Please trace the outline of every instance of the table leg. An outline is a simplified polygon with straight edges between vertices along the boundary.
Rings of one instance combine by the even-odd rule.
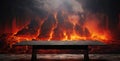
[[[85,46],[84,57],[84,61],[89,61],[89,51],[88,46]]]
[[[34,46],[32,46],[32,54],[31,61],[37,61],[37,57],[36,52],[37,52]]]

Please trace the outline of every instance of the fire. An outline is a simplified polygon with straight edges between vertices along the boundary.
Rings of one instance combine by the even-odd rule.
[[[103,29],[100,29],[100,26],[98,26],[100,24],[100,20],[96,16],[91,16],[91,19],[88,18],[86,20],[90,20],[85,22],[85,26],[89,31],[91,33],[91,38],[96,40],[101,40],[102,41],[102,40],[109,40],[110,37],[110,32],[108,31],[108,28],[106,27],[103,28]],[[106,26],[108,26],[107,22],[106,22]],[[106,21],[107,21],[107,20]]]
[[[109,17],[109,15],[105,13],[100,10],[102,12],[98,12],[96,11],[95,13],[88,10],[84,5],[88,5],[76,0],[50,0],[52,1],[47,0],[39,1],[40,0],[35,0],[29,5],[31,6],[27,5],[27,1],[23,3],[21,2],[19,2],[18,7],[18,9],[16,5],[15,7],[17,8],[12,7],[17,10],[9,11],[11,12],[15,12],[11,15],[13,16],[4,17],[8,19],[2,20],[1,19],[1,23],[3,21],[3,26],[0,26],[1,30],[0,31],[0,39],[4,41],[0,44],[5,43],[5,48],[7,47],[9,50],[8,44],[12,49],[12,45],[18,42],[20,42],[24,40],[30,41],[34,40],[38,40],[46,41],[44,40],[51,41],[49,40],[64,41],[70,41],[91,40],[97,40],[106,43],[114,42],[111,40],[116,40],[116,38],[114,38],[120,29],[120,13],[119,16],[119,23],[118,23],[116,28],[117,32],[116,32],[113,30],[111,30],[112,27],[111,23],[113,19],[114,19],[114,17],[112,18],[111,19],[109,18],[113,16],[111,14]],[[114,22],[116,23],[118,21],[113,21]],[[22,6],[26,6],[24,7],[22,9]],[[116,26],[114,23],[112,24],[115,26]],[[30,48],[26,48],[24,49],[28,49]],[[110,32],[114,31],[113,32],[113,33]],[[117,37],[118,39],[120,38],[118,37]],[[19,11],[22,10],[24,11]],[[20,5],[20,9],[19,7]],[[12,8],[11,10],[13,10]],[[106,9],[105,11],[107,11]],[[22,12],[24,13],[21,13]],[[119,37],[119,34],[118,35]]]
[[[47,41],[54,40],[59,40],[63,41],[72,40],[70,41],[75,40],[98,40],[103,42],[107,42],[104,40],[109,40],[109,31],[107,29],[103,29],[99,28],[99,19],[95,17],[94,16],[94,15],[90,17],[88,17],[85,19],[83,18],[86,18],[82,15],[84,14],[80,15],[72,13],[71,14],[67,12],[60,12],[63,14],[61,14],[57,12],[53,13],[50,17],[48,15],[46,18],[42,19],[38,17],[37,18],[35,21],[37,21],[34,23],[39,24],[35,26],[38,26],[34,28],[30,28],[30,25],[25,26],[25,27],[16,33],[14,35],[15,39],[19,41],[24,40],[49,40]],[[28,31],[32,29],[34,31],[36,31],[31,34],[31,32],[26,32],[26,31],[24,32],[26,33],[22,34],[19,32],[23,32],[23,30],[27,30]],[[50,20],[50,23],[47,23],[46,25],[47,20],[49,22]],[[48,25],[49,24],[51,25]]]
[[[70,15],[72,16],[68,16],[68,21],[74,25],[74,26],[78,24],[79,18],[79,16],[75,15]]]
[[[9,43],[11,45],[17,42],[19,42],[25,40],[44,40],[42,41],[46,40],[50,41],[51,40],[57,40],[66,41],[71,40],[69,41],[76,40],[97,40],[103,42],[111,42],[109,41],[104,41],[110,39],[110,32],[108,28],[108,19],[103,20],[104,17],[107,16],[107,15],[99,13],[99,14],[100,15],[86,12],[85,11],[82,7],[82,4],[78,2],[75,0],[67,1],[69,0],[64,0],[60,1],[58,0],[55,0],[51,1],[47,1],[45,2],[43,1],[39,2],[38,0],[38,3],[44,3],[43,7],[41,7],[41,5],[38,4],[39,7],[35,6],[33,6],[38,8],[37,9],[34,9],[39,12],[39,9],[41,10],[40,13],[40,14],[31,13],[31,12],[26,14],[33,14],[33,16],[31,15],[26,15],[26,16],[21,18],[21,17],[18,16],[18,17],[15,16],[12,21],[11,24],[12,27],[5,27],[5,32],[8,33],[6,32],[12,33],[11,37],[7,39],[11,40],[11,39],[15,41],[6,42]],[[104,26],[101,26],[104,20]],[[57,4],[53,4],[54,2],[59,3]],[[41,12],[43,12],[45,14],[41,14]],[[9,28],[13,28],[9,30],[8,30]],[[44,10],[42,11],[41,8],[42,8]]]

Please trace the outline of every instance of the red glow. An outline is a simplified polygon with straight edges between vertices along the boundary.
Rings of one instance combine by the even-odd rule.
[[[39,26],[31,29],[37,29],[33,31],[36,31],[32,33],[33,32],[28,32],[31,28],[29,26],[31,20],[28,20],[30,21],[25,23],[28,25],[21,26],[21,29],[16,28],[18,27],[16,23],[16,18],[14,18],[12,24],[13,24],[12,26],[14,34],[12,37],[17,41],[15,42],[19,42],[23,40],[34,40],[32,39],[39,40],[61,40],[65,41],[69,40],[73,41],[71,40],[98,40],[104,42],[111,42],[107,40],[111,39],[110,38],[110,34],[107,28],[102,29],[101,27],[100,29],[99,23],[100,25],[100,21],[95,15],[87,14],[90,16],[85,19],[81,19],[81,18],[85,18],[81,16],[81,17],[77,14],[70,14],[66,12],[62,13],[62,18],[61,16],[63,23],[61,24],[58,22],[62,20],[58,20],[61,19],[57,17],[60,16],[56,11],[54,14],[52,14],[53,19],[48,20],[48,18],[49,16],[43,19],[42,19],[38,17],[35,18],[35,21],[39,24],[36,26]],[[43,29],[42,31],[43,27],[41,26],[45,25],[45,21],[49,21],[52,20],[54,21],[48,24],[51,24],[49,30],[46,30],[49,32],[47,32],[43,35],[42,36]],[[28,30],[23,34],[21,33],[20,35],[20,31],[22,30]],[[80,22],[84,21],[83,22],[83,23]],[[10,42],[11,44],[13,43],[11,42]],[[107,24],[107,19],[106,22]],[[46,26],[47,28],[47,23]],[[46,31],[45,29],[44,31]]]

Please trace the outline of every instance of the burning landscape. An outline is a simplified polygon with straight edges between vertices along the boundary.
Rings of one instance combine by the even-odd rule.
[[[18,51],[21,48],[13,48],[13,46],[12,45],[18,42],[25,40],[31,41],[34,40],[46,40],[51,41],[49,40],[64,41],[68,41],[92,40],[97,40],[103,42],[107,44],[114,44],[119,45],[120,40],[119,36],[120,36],[119,30],[120,32],[120,17],[119,10],[120,9],[116,8],[113,7],[118,5],[113,5],[112,8],[110,8],[108,3],[113,4],[115,4],[107,1],[109,0],[101,1],[92,1],[92,3],[89,3],[89,1],[85,0],[50,0],[52,1],[46,0],[27,0],[23,1],[19,0],[14,0],[12,1],[8,1],[10,2],[2,1],[5,3],[1,3],[1,8],[2,8],[0,16],[1,16],[0,21],[0,44],[1,48],[0,52],[8,52],[14,50]],[[117,46],[113,46],[115,47],[110,49],[113,50],[116,48],[119,49],[116,51],[120,51],[120,48]],[[89,5],[93,3],[100,3],[97,5],[99,6],[94,6],[94,4],[90,6]],[[104,2],[104,5],[100,4],[102,2]],[[24,47],[27,51],[29,49],[25,47]],[[89,8],[87,7],[92,7],[93,5],[93,8]],[[89,4],[87,5],[88,2]],[[95,48],[98,49],[100,48]]]

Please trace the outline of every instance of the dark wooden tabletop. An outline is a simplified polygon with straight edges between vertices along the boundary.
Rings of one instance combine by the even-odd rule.
[[[77,40],[73,41],[67,41],[69,40],[65,41],[53,40],[50,41],[44,40],[45,41],[39,40],[34,41],[36,40],[32,41],[29,41],[25,40],[24,41],[16,43],[15,45],[18,46],[26,46],[24,45],[28,46],[32,46],[36,45],[34,46],[41,45],[85,45],[94,46],[95,45],[100,46],[98,45],[102,46],[100,45],[105,45],[105,43],[95,40],[79,40],[75,41]]]

